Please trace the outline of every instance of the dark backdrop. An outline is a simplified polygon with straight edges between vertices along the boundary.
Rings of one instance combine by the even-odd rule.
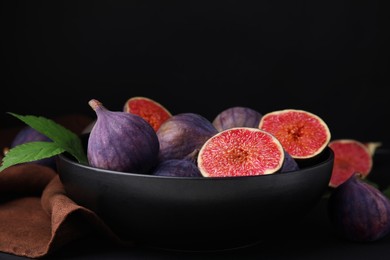
[[[315,1],[235,1],[231,0],[205,1],[194,0],[166,1],[66,1],[1,1],[1,61],[0,128],[21,124],[5,112],[51,116],[72,113],[83,113],[95,117],[87,103],[90,98],[97,98],[111,110],[121,110],[127,98],[138,95],[148,96],[162,103],[174,114],[182,112],[194,112],[202,114],[211,120],[223,109],[238,105],[251,107],[263,113],[285,108],[305,109],[317,114],[329,124],[333,138],[355,138],[364,141],[382,141],[385,146],[389,146],[389,97],[386,93],[389,87],[389,31],[388,14],[381,1],[349,1],[345,0]]]

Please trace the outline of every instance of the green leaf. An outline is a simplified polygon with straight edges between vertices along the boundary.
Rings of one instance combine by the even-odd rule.
[[[65,151],[63,148],[59,147],[56,143],[52,142],[29,142],[16,146],[8,151],[3,159],[3,163],[0,167],[0,172],[7,168],[13,165],[22,163],[35,161],[41,159],[48,158],[59,154]]]
[[[87,158],[84,152],[80,138],[76,134],[59,124],[50,119],[40,116],[36,116],[28,115],[26,116],[18,115],[14,113],[9,113],[16,117],[30,126],[39,132],[45,135],[77,159],[81,163],[87,163]]]
[[[81,140],[78,135],[52,120],[41,116],[25,115],[26,116],[20,115],[14,113],[8,112],[34,129],[52,140],[52,142],[37,142],[32,149],[37,149],[35,152],[41,148],[40,152],[35,154],[33,158],[36,160],[46,158],[65,151],[74,157],[79,163],[88,164],[88,160],[83,148]],[[31,161],[32,156],[26,155],[31,152],[30,147],[23,144],[13,148],[9,151],[3,159],[3,165],[0,169],[29,160]],[[52,143],[52,149],[55,147],[57,150],[50,150],[46,143]]]

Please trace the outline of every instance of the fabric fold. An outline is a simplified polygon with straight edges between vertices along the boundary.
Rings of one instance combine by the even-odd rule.
[[[1,194],[13,194],[15,195],[2,200],[0,206],[0,251],[20,256],[35,258],[39,258],[54,252],[70,242],[80,238],[92,232],[100,234],[102,238],[107,239],[112,242],[122,243],[120,240],[102,220],[92,211],[77,204],[67,196],[59,177],[53,170],[45,166],[34,164],[28,165],[15,165],[4,170],[0,176],[0,184]],[[29,187],[22,187],[22,184]],[[19,180],[21,185],[17,185]],[[22,191],[26,191],[23,196]]]
[[[128,245],[132,242],[125,243],[119,239],[103,221],[92,211],[79,205],[67,196],[58,174],[53,168],[36,163],[27,163],[11,166],[0,172],[0,252],[31,258],[40,258],[54,253],[67,244],[84,236],[96,233],[108,242]],[[77,134],[79,134],[91,123],[92,119],[81,115],[65,115],[55,120]],[[2,144],[7,146],[11,140],[2,140]]]

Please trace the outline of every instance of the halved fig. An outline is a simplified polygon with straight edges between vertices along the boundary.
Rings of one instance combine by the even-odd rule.
[[[301,160],[313,158],[320,154],[327,146],[331,138],[331,134],[327,124],[318,116],[308,111],[295,109],[285,109],[267,113],[260,119],[259,128],[272,134],[279,140],[286,151],[295,159]]]
[[[329,143],[329,147],[333,150],[334,154],[334,164],[330,181],[329,186],[332,187],[337,187],[348,179],[356,173],[363,179],[369,174],[372,168],[373,162],[372,154],[370,150],[367,145],[357,140],[351,139],[336,139],[338,140],[333,140]]]
[[[155,131],[157,131],[162,123],[172,116],[171,112],[161,104],[154,100],[150,98],[139,96],[129,98],[124,104],[123,111],[141,116],[143,118],[152,126]]]
[[[197,160],[198,167],[201,173],[205,177],[227,177],[250,176],[270,174],[280,171],[284,161],[285,153],[281,144],[274,136],[267,132],[257,128],[241,127],[236,127],[227,129],[218,133],[207,140],[200,149]]]

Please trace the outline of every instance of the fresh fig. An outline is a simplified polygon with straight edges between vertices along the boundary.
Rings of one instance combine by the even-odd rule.
[[[287,172],[296,171],[300,169],[299,164],[297,162],[288,152],[284,151],[285,155],[284,161],[282,166],[281,171],[282,173]]]
[[[202,177],[202,176],[197,166],[193,161],[186,159],[171,159],[160,162],[156,168],[152,173],[153,175],[160,176],[181,177]]]
[[[88,138],[87,155],[89,164],[94,167],[117,171],[137,173],[143,174],[148,173],[156,165],[158,157],[159,145],[158,139],[156,133],[150,124],[140,116],[122,111],[111,111],[104,107],[102,103],[96,99],[92,99],[88,102],[92,109],[96,112],[97,118]]]
[[[212,122],[212,123],[218,131],[220,131],[235,127],[253,127],[257,128],[259,124],[262,114],[256,110],[252,109],[253,108],[238,106],[234,106],[236,107],[231,107],[224,110],[217,115]]]
[[[162,161],[169,159],[184,159],[184,158],[196,160],[197,154],[199,150],[206,140],[218,132],[217,130],[207,118],[195,113],[182,113],[174,115],[165,121],[156,132],[159,140],[160,147],[159,156],[159,160]]]
[[[285,154],[282,146],[278,139],[269,133],[258,128],[242,127],[236,127],[227,129],[216,134],[207,140],[201,148],[198,155],[197,162],[198,167],[202,175],[206,177],[226,177],[249,176],[271,174],[280,171],[283,164]]]
[[[373,163],[373,159],[371,151],[368,146],[361,142],[357,140],[351,139],[336,139],[338,140],[333,140],[329,143],[329,147],[331,148],[334,153],[334,164],[330,181],[329,186],[333,188],[338,186],[348,179],[356,172],[359,173],[361,178],[366,178],[371,171]]]
[[[344,182],[335,188],[330,195],[328,202],[328,211],[329,219],[331,223],[338,235],[351,241],[364,242],[376,241],[384,237],[390,233],[390,201],[379,189],[361,179],[358,173],[354,173]]]
[[[158,130],[162,123],[172,116],[171,112],[165,107],[161,104],[154,100],[150,98],[140,96],[136,96],[130,98],[126,101],[122,111],[138,115],[145,119],[154,129],[156,131]]]
[[[9,148],[11,149],[15,147],[16,146],[26,143],[38,141],[41,142],[52,142],[52,140],[45,135],[39,132],[33,128],[29,126],[24,126],[26,127],[21,128],[13,139]],[[43,165],[48,166],[54,169],[56,169],[56,164],[55,157],[50,157],[42,159],[38,160],[32,162],[37,163]],[[7,152],[8,148],[4,150],[5,154]]]
[[[308,111],[295,109],[285,109],[283,110],[274,111],[263,115],[259,124],[259,128],[273,134],[282,144],[285,150],[296,160],[301,160],[313,158],[320,154],[327,146],[331,138],[331,134],[327,124],[318,116]]]
[[[25,126],[19,131],[18,132],[12,141],[12,142],[10,146],[12,148],[18,145],[34,141],[40,141],[51,142],[52,140],[47,137],[48,136],[42,134],[33,128],[29,126]]]

